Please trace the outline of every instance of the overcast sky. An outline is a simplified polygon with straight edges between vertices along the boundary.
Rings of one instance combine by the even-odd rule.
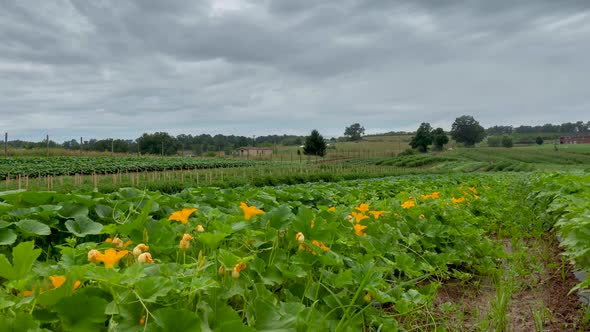
[[[136,138],[144,132],[166,131],[171,133],[256,135],[275,134],[308,134],[314,127],[327,137],[342,135],[345,127],[359,121],[369,133],[416,129],[422,121],[449,129],[456,116],[473,115],[483,126],[558,123],[590,119],[590,0],[470,0],[201,0],[130,0],[0,0],[0,132],[8,131],[11,139],[41,139],[46,133],[57,141],[83,136],[101,138]]]

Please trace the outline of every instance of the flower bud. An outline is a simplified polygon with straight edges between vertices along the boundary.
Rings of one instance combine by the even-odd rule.
[[[91,263],[96,263],[96,260],[97,256],[101,253],[98,250],[94,249],[93,249],[88,252],[88,261],[93,262]]]
[[[304,235],[302,234],[304,233],[298,232],[295,237],[296,239],[299,243],[303,243],[305,239]]]
[[[140,254],[137,259],[139,263],[146,263],[153,264],[154,262],[150,253],[146,252]]]
[[[221,264],[218,270],[218,272],[219,276],[223,276],[221,277],[225,276],[226,272],[227,272],[225,267],[222,265]]]
[[[203,226],[199,224],[199,225],[196,226],[195,230],[198,232],[205,232],[205,230]]]
[[[143,253],[145,251],[149,250],[149,246],[146,245],[142,243],[140,244],[138,244],[133,250],[133,254],[136,258],[137,257]]]

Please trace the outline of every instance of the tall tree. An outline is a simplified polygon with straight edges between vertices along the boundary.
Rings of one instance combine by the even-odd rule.
[[[145,133],[137,139],[139,146],[140,151],[145,154],[164,155],[171,155],[176,154],[180,147],[178,140],[174,137],[165,132],[157,132],[153,134]]]
[[[306,137],[303,152],[306,155],[315,155],[323,157],[326,153],[327,145],[322,135],[315,129],[311,131],[311,135]]]
[[[471,116],[463,115],[465,116],[458,117],[452,125],[451,133],[451,137],[456,141],[463,144],[468,147],[474,146],[477,143],[481,142],[485,137],[485,129]]]
[[[345,130],[344,135],[349,137],[350,141],[355,141],[360,140],[365,131],[365,128],[360,125],[359,123],[355,123],[350,126],[345,128]]]
[[[435,129],[432,133],[433,139],[433,143],[436,150],[440,151],[444,148],[442,147],[449,142],[449,138],[441,127]]]
[[[432,128],[429,123],[422,123],[416,132],[416,135],[412,137],[410,142],[410,146],[415,149],[417,148],[420,152],[426,152],[429,144],[430,146],[433,141]]]

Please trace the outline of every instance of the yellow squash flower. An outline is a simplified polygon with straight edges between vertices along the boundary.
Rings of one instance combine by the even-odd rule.
[[[463,202],[466,201],[465,197],[455,198],[453,196],[452,201],[453,204],[458,204]]]
[[[478,193],[475,187],[470,187],[468,188],[473,194],[477,195]]]
[[[413,199],[410,199],[408,200],[401,205],[403,209],[408,209],[415,206],[416,205]]]
[[[182,224],[186,224],[191,214],[198,210],[195,208],[184,208],[184,209],[172,213],[168,219],[170,221],[178,221],[182,223]]]
[[[105,267],[108,268],[114,268],[115,264],[129,253],[129,251],[125,250],[118,251],[112,248],[110,249],[105,250],[104,254],[99,252],[95,254],[95,260],[98,261],[103,262]]]
[[[328,211],[335,212],[336,211],[336,207],[334,206],[329,208],[328,207]]]
[[[189,248],[190,244],[190,241],[194,238],[189,234],[184,233],[183,237],[180,242],[179,246],[181,250],[185,251]]]
[[[317,246],[321,248],[322,250],[327,251],[330,249],[330,248],[325,245],[325,244],[321,242],[316,240],[312,240],[311,242],[312,244]]]
[[[368,226],[363,225],[359,224],[354,224],[353,226],[355,231],[355,235],[360,236],[361,236],[368,235],[362,231],[368,227]]]
[[[244,216],[246,220],[250,220],[253,216],[264,213],[265,212],[259,209],[254,206],[248,206],[246,203],[242,202],[240,204],[240,208],[241,208],[244,214]]]
[[[430,197],[434,199],[438,199],[440,195],[440,192],[434,192],[430,194]]]
[[[66,277],[65,276],[61,276],[57,275],[59,276],[49,276],[49,278],[54,288],[58,288],[62,286],[66,281]],[[80,285],[81,284],[80,281],[76,281],[74,284],[73,288],[74,290],[78,288]]]
[[[195,228],[195,231],[200,232],[205,232],[205,230],[203,226],[199,224],[199,226],[198,224]]]
[[[369,211],[370,215],[371,213],[375,219],[377,219],[383,215],[384,215],[385,211]]]
[[[354,212],[354,211],[350,213],[353,216],[357,223],[363,220],[368,218],[368,216],[364,215],[365,214]]]
[[[432,197],[430,194],[424,195],[425,194],[421,194],[421,198],[424,200],[425,200]]]
[[[365,203],[360,204],[358,207],[354,208],[362,213],[366,213],[369,209],[369,204]]]

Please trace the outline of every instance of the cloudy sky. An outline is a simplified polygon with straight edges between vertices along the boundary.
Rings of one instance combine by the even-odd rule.
[[[0,132],[8,131],[11,139],[39,139],[46,134],[59,141],[81,136],[135,138],[144,132],[167,131],[171,133],[256,135],[273,134],[306,134],[315,127],[326,137],[342,135],[345,126],[359,121],[369,133],[416,129],[422,121],[448,129],[457,116],[472,114],[483,126],[558,123],[590,119],[590,0],[406,0],[187,0],[183,1],[141,0],[0,0]]]

